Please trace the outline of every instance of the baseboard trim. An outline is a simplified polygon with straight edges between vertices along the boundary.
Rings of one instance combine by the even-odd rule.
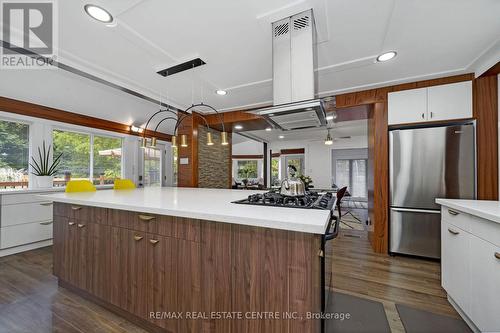
[[[453,307],[459,314],[466,323],[471,329],[472,331],[476,333],[480,333],[481,332],[472,321],[465,313],[455,301],[448,295],[447,294],[447,299],[449,302]]]
[[[53,239],[48,239],[50,240],[46,240],[38,242],[23,245],[9,248],[3,249],[0,250],[0,257],[8,256],[11,255],[40,248],[48,246],[51,246],[53,243]]]

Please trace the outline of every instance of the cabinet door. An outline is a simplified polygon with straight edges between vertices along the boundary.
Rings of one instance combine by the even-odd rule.
[[[422,122],[427,121],[427,88],[421,88],[419,89],[415,89],[389,93],[388,96],[388,125]]]
[[[88,225],[89,249],[89,270],[87,271],[88,277],[88,287],[92,294],[104,300],[109,300],[110,289],[109,285],[110,281],[110,268],[111,234],[110,227],[103,224],[91,223]]]
[[[469,283],[470,235],[464,231],[442,220],[442,228],[441,232],[442,242],[441,244],[442,248],[442,285],[452,299],[466,312],[469,310]]]
[[[176,257],[178,252],[178,240],[170,237],[161,237],[157,235],[147,234],[148,281],[147,280],[148,292],[147,312],[173,312],[176,310],[177,298],[177,269],[176,265],[178,258]],[[174,319],[160,319],[148,318],[151,322],[172,332],[178,332],[178,320]]]
[[[471,261],[470,274],[471,278],[470,283],[470,316],[475,325],[483,332],[500,332],[500,248],[486,241],[475,236],[471,235]]]
[[[433,121],[457,119],[472,118],[472,81],[429,87],[428,90],[428,120]]]
[[[87,222],[77,221],[70,219],[69,225],[71,244],[70,244],[72,255],[70,261],[70,283],[84,290],[88,290],[88,274],[90,262],[89,261],[88,227]]]
[[[54,259],[53,274],[63,281],[69,281],[70,275],[70,260],[72,256],[72,225],[67,217],[65,217],[54,215],[53,240],[53,248]]]
[[[128,311],[142,318],[146,319],[148,318],[147,307],[147,244],[146,233],[130,230],[125,231],[126,238],[122,239],[126,247],[125,272],[126,277],[122,286],[125,297],[123,306]]]

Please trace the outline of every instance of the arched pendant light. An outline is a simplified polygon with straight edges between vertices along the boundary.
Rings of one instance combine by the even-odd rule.
[[[325,145],[331,145],[333,144],[333,140],[330,133],[330,129],[328,129],[327,136],[324,142]]]

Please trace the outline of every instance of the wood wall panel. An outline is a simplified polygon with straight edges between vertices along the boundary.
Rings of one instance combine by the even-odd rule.
[[[38,118],[61,122],[76,125],[110,131],[125,134],[140,136],[144,135],[142,134],[132,132],[129,125],[80,114],[44,106],[3,97],[0,97],[0,111]],[[171,136],[163,133],[154,133],[148,129],[146,132],[146,136],[152,136],[153,134],[159,139],[166,141],[171,141]]]
[[[473,107],[474,117],[477,121],[477,162],[478,167],[477,174],[478,178],[477,183],[478,199],[485,200],[498,200],[498,83],[497,76],[487,76],[473,80]]]

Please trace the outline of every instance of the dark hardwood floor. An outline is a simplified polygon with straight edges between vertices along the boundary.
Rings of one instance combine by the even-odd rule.
[[[56,278],[52,276],[52,256],[51,247],[40,249],[6,257],[0,258],[0,332],[24,332],[28,333],[59,332],[145,332],[126,320],[62,288],[58,288]],[[459,316],[448,303],[444,292],[440,286],[440,266],[437,262],[401,257],[392,257],[373,253],[364,232],[346,230],[342,230],[341,235],[327,246],[328,276],[327,282],[332,290],[382,302],[393,332],[405,332],[395,307],[396,303],[407,304],[414,307],[441,314],[455,316]]]
[[[395,305],[397,303],[439,314],[459,318],[458,314],[449,303],[446,298],[446,292],[441,288],[440,271],[440,266],[439,262],[400,256],[392,257],[382,254],[374,253],[368,240],[366,232],[354,230],[341,229],[339,237],[327,245],[327,274],[331,279],[329,283],[331,290],[381,302],[384,306],[392,332],[405,332],[397,311]]]

